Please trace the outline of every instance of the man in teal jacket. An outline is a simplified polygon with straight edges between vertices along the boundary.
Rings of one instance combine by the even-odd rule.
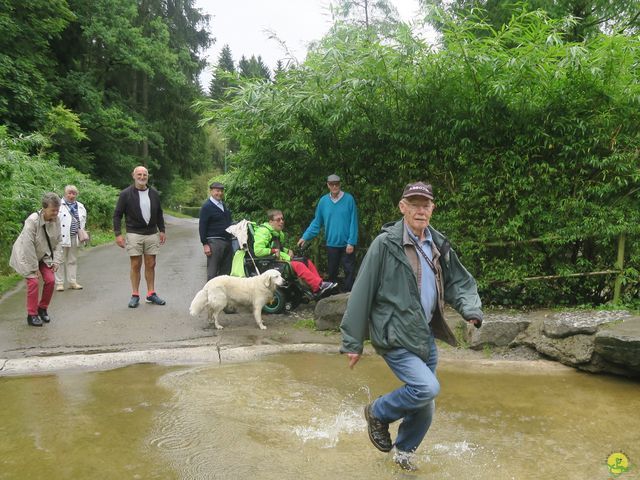
[[[298,241],[298,246],[303,247],[305,243],[316,237],[324,226],[327,255],[327,270],[329,282],[336,282],[341,264],[345,274],[343,290],[347,292],[351,290],[355,277],[356,258],[355,253],[355,247],[358,241],[358,215],[356,203],[352,195],[341,190],[341,181],[338,175],[333,174],[328,176],[327,183],[329,193],[322,196],[317,205],[314,219]]]
[[[314,294],[320,294],[337,286],[335,283],[323,281],[312,261],[308,260],[304,262],[292,260],[293,252],[285,248],[284,219],[282,211],[275,209],[267,210],[268,221],[257,227],[254,232],[254,252],[257,257],[264,257],[270,255],[279,260],[289,262],[296,275],[302,279],[309,287]]]
[[[405,186],[399,206],[404,219],[385,226],[382,233],[373,241],[365,257],[351,293],[341,325],[343,339],[341,352],[348,354],[351,369],[361,358],[365,338],[369,337],[376,352],[382,356],[392,371],[405,385],[381,397],[365,407],[365,412],[370,440],[380,451],[389,452],[395,446],[394,459],[402,469],[416,470],[411,457],[426,434],[432,421],[435,405],[434,400],[441,388],[435,374],[437,362],[436,337],[453,345],[457,344],[454,336],[444,319],[444,302],[449,303],[469,322],[480,328],[483,315],[475,280],[461,263],[445,237],[429,225],[435,205],[432,186],[419,182]],[[391,441],[388,424],[402,419],[395,443]]]

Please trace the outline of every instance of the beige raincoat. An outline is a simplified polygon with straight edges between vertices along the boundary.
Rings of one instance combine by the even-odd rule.
[[[62,261],[61,229],[58,217],[49,222],[45,222],[42,209],[30,215],[26,220],[23,228],[13,246],[9,264],[18,274],[26,278],[35,278],[39,269],[39,262],[43,260],[48,266],[59,265]],[[47,243],[47,234],[50,239]]]

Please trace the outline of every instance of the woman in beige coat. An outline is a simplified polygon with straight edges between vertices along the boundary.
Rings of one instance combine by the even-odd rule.
[[[27,323],[31,326],[42,326],[43,322],[48,323],[50,319],[47,310],[53,294],[55,281],[55,272],[62,260],[61,237],[61,230],[58,215],[61,201],[57,194],[51,192],[45,194],[42,199],[42,209],[31,214],[26,220],[23,228],[13,247],[10,262],[11,267],[19,274],[25,277],[27,285]],[[40,277],[44,283],[41,297],[39,299],[39,281]]]

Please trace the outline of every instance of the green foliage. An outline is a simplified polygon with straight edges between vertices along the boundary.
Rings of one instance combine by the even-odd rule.
[[[233,167],[226,176],[227,198],[234,212],[254,218],[271,206],[285,211],[289,236],[299,235],[311,219],[315,202],[326,190],[324,178],[335,171],[343,178],[343,188],[354,194],[359,205],[363,246],[372,240],[383,223],[398,218],[397,203],[404,184],[421,178],[434,183],[438,207],[433,219],[434,226],[449,236],[479,283],[485,302],[516,307],[522,305],[602,303],[611,297],[611,276],[524,282],[526,277],[612,269],[617,235],[628,231],[631,258],[638,256],[640,172],[638,168],[640,86],[637,67],[640,54],[640,41],[633,36],[599,34],[583,42],[566,41],[565,24],[541,13],[522,10],[498,31],[477,17],[464,20],[443,16],[443,48],[435,51],[406,26],[399,25],[393,35],[377,40],[365,29],[343,25],[321,41],[302,66],[280,73],[277,83],[250,82],[241,84],[235,97],[223,107],[209,110],[206,115],[240,144],[228,163]],[[637,281],[628,277],[627,292],[637,288]]]
[[[393,33],[400,23],[399,16],[397,10],[389,0],[340,0],[331,5],[331,11],[336,22],[334,29],[336,30],[340,28],[342,24],[358,26],[365,29],[369,34],[379,34],[384,37]]]
[[[462,321],[458,321],[453,330],[454,335],[459,346],[463,348],[470,348],[469,337],[467,331],[467,327],[466,322]],[[443,342],[440,342],[441,345],[449,345]]]
[[[271,74],[268,67],[263,63],[261,56],[256,57],[253,54],[248,61],[243,55],[239,62],[238,69],[241,77],[249,79],[262,79],[267,81],[271,79]]]
[[[295,322],[293,326],[296,328],[301,329],[306,329],[315,330],[316,327],[315,322],[312,318],[308,319],[302,319]]]
[[[73,18],[73,14],[69,9],[66,0],[32,0],[27,2],[15,0],[0,0],[0,117],[3,123],[13,129],[25,131],[34,130],[50,102],[55,97],[56,89],[50,86],[55,77],[55,62],[50,54],[49,45],[51,40],[57,38]]]
[[[231,51],[229,45],[224,45],[220,53],[217,64],[214,70],[213,76],[209,88],[209,93],[210,97],[216,100],[222,100],[238,83],[237,76]]]
[[[562,27],[564,33],[568,39],[578,41],[604,32],[609,33],[614,32],[619,33],[626,32],[630,34],[637,33],[640,22],[640,4],[635,0],[617,0],[613,2],[609,0],[528,0],[524,2],[512,0],[421,0],[430,12],[430,20],[436,28],[441,29],[444,25],[437,10],[432,9],[436,6],[446,9],[448,13],[459,18],[465,18],[480,13],[484,21],[497,32],[509,24],[512,17],[520,12],[523,6],[531,11],[540,9],[545,12],[551,18],[567,20]]]
[[[93,175],[104,182],[122,186],[128,183],[133,166],[145,164],[155,173],[156,185],[161,189],[169,185],[175,176],[189,176],[208,168],[207,137],[198,126],[198,116],[191,108],[192,102],[202,97],[198,76],[205,64],[199,53],[212,42],[206,27],[208,20],[194,5],[196,0],[165,1],[105,0],[0,0],[0,119],[12,132],[26,135],[39,130],[51,138],[50,151],[56,153],[60,163]]]
[[[0,275],[0,295],[1,295],[13,288],[19,283],[19,281],[24,278],[19,275],[14,273],[7,275]]]
[[[76,143],[88,138],[84,130],[80,125],[80,120],[78,115],[66,108],[61,104],[50,109],[45,116],[46,122],[41,132],[48,136],[58,145],[65,144],[71,142]]]
[[[9,272],[8,261],[12,245],[22,228],[24,221],[29,214],[41,208],[40,202],[43,194],[52,190],[62,196],[65,184],[73,184],[78,187],[80,194],[79,198],[87,208],[89,230],[97,229],[110,230],[113,211],[118,191],[112,187],[101,185],[75,169],[60,166],[53,155],[40,153],[47,144],[47,139],[41,135],[33,135],[25,137],[12,137],[8,135],[6,127],[0,127],[0,189],[3,193],[0,197],[0,275]]]
[[[193,207],[197,216],[200,207],[204,201],[209,195],[209,187],[213,173],[204,172],[189,179],[176,178],[165,192],[163,198],[164,205],[189,214],[193,213],[193,210],[185,209],[185,207]]]

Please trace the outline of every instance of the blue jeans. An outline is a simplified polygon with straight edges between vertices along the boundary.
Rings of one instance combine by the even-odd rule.
[[[416,450],[425,436],[431,424],[435,409],[435,404],[434,400],[440,390],[440,385],[435,374],[438,356],[435,340],[431,336],[429,357],[426,363],[416,355],[403,348],[394,349],[383,356],[387,364],[399,380],[405,383],[405,385],[377,399],[373,404],[372,412],[375,417],[385,423],[391,423],[402,419],[395,444],[398,450],[406,452],[412,452]]]

